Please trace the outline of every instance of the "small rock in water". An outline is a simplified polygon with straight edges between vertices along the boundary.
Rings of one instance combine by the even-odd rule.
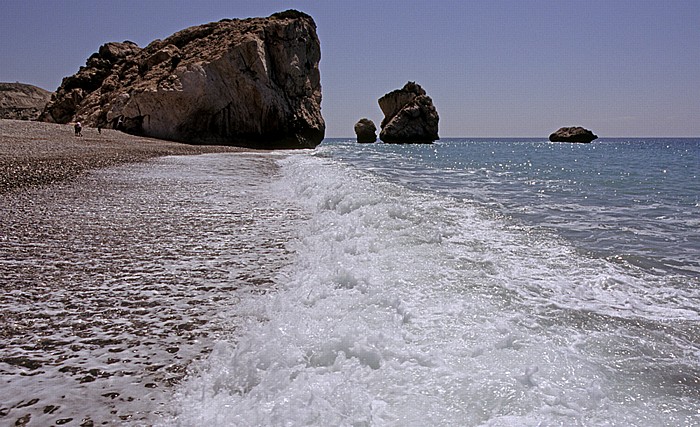
[[[562,127],[549,136],[549,140],[552,142],[570,142],[589,143],[598,138],[593,132],[582,127]]]
[[[358,143],[373,143],[377,140],[376,131],[376,126],[373,121],[367,118],[361,118],[354,126],[354,130],[356,134]]]

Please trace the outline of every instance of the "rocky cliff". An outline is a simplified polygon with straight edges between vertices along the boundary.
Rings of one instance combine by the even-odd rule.
[[[268,17],[221,21],[185,29],[163,40],[156,40],[143,49],[130,42],[108,43],[102,46],[74,76],[66,77],[42,115],[41,120],[62,123],[79,120],[88,126],[114,127],[134,134],[189,143],[233,145],[267,149],[278,148],[313,148],[324,138],[325,126],[320,110],[321,92],[319,67],[320,45],[312,17],[297,11],[286,11]]]
[[[32,85],[20,83],[0,83],[0,119],[31,120],[36,120],[51,98],[51,92]]]
[[[568,142],[589,143],[598,138],[593,132],[582,127],[563,127],[549,135],[549,140],[552,142]]]
[[[439,117],[431,99],[422,87],[414,82],[409,82],[401,89],[395,90],[385,95],[378,100],[379,105],[385,116],[381,123],[380,139],[386,143],[431,143],[439,138],[438,133],[438,127]]]

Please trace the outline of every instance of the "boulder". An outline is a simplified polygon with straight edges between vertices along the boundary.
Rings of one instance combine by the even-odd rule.
[[[386,143],[430,143],[439,139],[438,132],[439,115],[430,98],[422,87],[414,82],[409,82],[401,89],[395,90],[385,95],[378,100],[381,109],[385,116],[381,124],[380,139]]]
[[[599,137],[593,133],[593,132],[582,127],[562,127],[549,136],[549,140],[553,142],[568,142],[589,143]]]
[[[60,123],[79,121],[88,126],[117,127],[128,133],[194,144],[233,145],[264,149],[289,148],[313,148],[322,141],[325,131],[325,124],[320,111],[321,95],[319,64],[320,58],[320,45],[313,19],[304,13],[291,10],[264,18],[228,19],[182,30],[163,40],[157,40],[142,49],[130,42],[104,44],[75,75],[64,79],[55,96],[42,115],[42,120]]]
[[[0,119],[29,120],[36,120],[51,98],[51,92],[32,85],[20,83],[0,83]]]
[[[373,121],[367,118],[361,118],[354,126],[354,130],[356,134],[358,143],[373,143],[377,140],[376,131],[376,126]]]

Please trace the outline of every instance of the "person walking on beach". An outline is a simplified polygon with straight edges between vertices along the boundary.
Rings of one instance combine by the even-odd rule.
[[[77,136],[82,136],[82,126],[80,122],[76,122],[75,126],[74,124],[75,134]]]

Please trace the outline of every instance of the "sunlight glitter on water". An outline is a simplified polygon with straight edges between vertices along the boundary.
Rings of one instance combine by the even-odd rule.
[[[603,260],[584,256],[555,236],[518,226],[503,217],[458,199],[412,190],[342,166],[322,157],[300,156],[281,159],[282,175],[277,190],[297,201],[310,213],[288,245],[296,257],[278,275],[276,292],[244,299],[231,311],[240,334],[234,342],[219,342],[212,354],[183,385],[178,396],[178,411],[163,425],[275,425],[288,423],[327,425],[623,425],[693,425],[700,414],[696,337],[699,332],[693,304],[697,291],[684,294],[671,287],[651,297],[644,282],[652,277]]]
[[[408,179],[393,181],[337,163],[319,151],[314,154],[218,155],[167,159],[105,171],[48,192],[36,190],[25,199],[6,204],[1,244],[3,277],[3,338],[10,351],[1,366],[9,387],[3,387],[3,418],[14,421],[30,414],[33,421],[46,424],[68,419],[189,426],[307,424],[324,425],[694,425],[700,415],[697,287],[682,287],[673,276],[653,275],[624,261],[589,255],[549,231],[526,226],[476,202],[414,187]]]

